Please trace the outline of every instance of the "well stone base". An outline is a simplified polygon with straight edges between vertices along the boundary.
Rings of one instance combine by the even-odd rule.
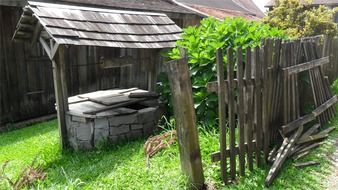
[[[116,143],[125,140],[132,140],[143,137],[147,137],[151,135],[157,127],[159,120],[161,116],[159,107],[148,107],[138,110],[135,113],[123,115],[106,115],[102,117],[86,117],[86,115],[81,116],[77,115],[73,115],[71,112],[66,115],[68,138],[70,146],[77,150],[88,150],[92,149],[100,143],[107,140],[113,143]]]

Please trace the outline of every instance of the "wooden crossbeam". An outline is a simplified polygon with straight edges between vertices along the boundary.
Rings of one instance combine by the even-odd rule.
[[[51,39],[50,39],[51,53],[50,53],[52,58],[54,58],[55,55],[59,47],[59,44],[53,41],[55,40]]]
[[[39,41],[47,54],[50,59],[52,60],[51,53],[51,48],[50,47],[45,40],[45,38],[44,40],[41,36],[39,39]]]
[[[211,156],[211,161],[213,162],[217,162],[221,160],[221,156],[220,152],[214,152],[216,153],[212,153]],[[226,157],[230,157],[230,149],[226,149],[226,153],[225,155]],[[245,153],[248,153],[248,143],[245,143],[244,146],[245,149]],[[239,147],[235,147],[235,152],[234,150],[235,155],[238,155],[239,153]],[[253,149],[255,149],[256,145],[256,141],[254,141],[256,140],[252,141],[253,147]],[[254,152],[256,150],[252,151]]]
[[[283,134],[286,134],[296,129],[300,126],[310,122],[316,119],[319,115],[332,106],[337,102],[337,94],[330,99],[318,107],[311,113],[307,115],[301,117],[283,126],[282,125],[282,130]]]
[[[329,63],[329,56],[313,60],[308,62],[296,65],[295,65],[281,69],[287,74],[290,75],[298,73],[309,70],[316,67],[321,66],[325,64]]]

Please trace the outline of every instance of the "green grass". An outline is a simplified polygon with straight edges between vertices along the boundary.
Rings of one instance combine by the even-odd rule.
[[[59,147],[59,137],[57,127],[57,122],[53,120],[22,129],[0,134],[0,164],[7,160],[11,161],[6,171],[7,174],[15,178],[21,170],[32,162],[36,157],[40,164],[42,164],[47,174],[47,180],[37,182],[32,186],[26,188],[29,189],[185,189],[186,185],[186,177],[181,174],[180,169],[179,157],[177,144],[176,144],[156,155],[151,161],[150,167],[147,168],[143,150],[144,139],[132,142],[126,142],[122,144],[109,147],[104,146],[101,150],[97,150],[90,152],[74,152],[68,151],[62,154]],[[319,160],[321,165],[298,170],[292,166],[292,161],[287,161],[277,179],[270,189],[322,189],[325,185],[325,178],[330,172],[331,167],[325,155],[331,153],[334,149],[333,145],[334,139],[338,137],[338,131],[336,130],[321,148],[315,150],[301,161],[312,160]],[[247,172],[247,176],[239,178],[238,185],[223,186],[220,180],[220,172],[218,163],[211,163],[210,154],[218,150],[218,136],[217,132],[203,129],[200,128],[200,142],[203,160],[203,166],[207,183],[214,183],[219,189],[264,189],[264,181],[269,168],[259,169],[256,168],[254,172]],[[2,181],[0,184],[0,189],[9,189],[8,183]],[[338,124],[338,117],[329,125],[330,126]]]
[[[46,179],[35,183],[25,189],[122,189],[185,189],[187,185],[187,178],[181,173],[177,143],[161,152],[151,159],[149,168],[147,165],[143,150],[145,139],[109,146],[105,145],[97,150],[89,152],[78,152],[66,151],[61,153],[59,141],[59,137],[56,120],[37,124],[21,129],[0,134],[0,165],[6,161],[10,161],[5,173],[11,178],[16,179],[20,172],[36,159],[43,168],[47,175]],[[302,158],[299,162],[313,160],[320,161],[321,165],[299,169],[294,168],[292,160],[288,160],[281,169],[280,174],[269,189],[310,189],[319,190],[325,188],[327,179],[333,168],[326,156],[335,152],[335,144],[338,139],[338,129],[336,129],[320,148],[315,149],[306,157]],[[226,186],[221,183],[219,163],[211,163],[210,154],[219,150],[218,130],[199,127],[199,137],[202,155],[204,173],[207,184],[212,184],[220,189],[236,189],[240,190],[255,189],[266,189],[263,183],[270,167],[255,168],[254,172],[246,172],[246,176],[238,178],[237,184]],[[10,189],[9,183],[0,179],[0,190]],[[338,115],[334,120],[325,127],[338,126]],[[333,84],[333,92],[338,93],[338,81]]]
[[[180,174],[179,157],[176,146],[161,153],[151,160],[149,169],[146,165],[146,162],[143,151],[143,145],[146,140],[142,140],[131,142],[127,142],[122,145],[116,145],[106,149],[89,152],[73,152],[69,151],[62,154],[59,147],[59,137],[57,127],[57,122],[54,120],[22,129],[6,133],[0,135],[0,163],[9,160],[11,161],[6,171],[7,174],[15,178],[22,169],[28,165],[37,157],[40,164],[42,164],[47,174],[47,179],[36,183],[32,186],[27,188],[36,189],[141,189],[161,189],[182,188],[186,187],[186,177]],[[0,182],[0,189],[9,189],[8,183]]]

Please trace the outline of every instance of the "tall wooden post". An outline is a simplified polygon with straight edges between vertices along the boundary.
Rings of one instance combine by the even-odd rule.
[[[61,148],[63,149],[67,147],[68,141],[67,136],[67,132],[65,116],[66,112],[68,108],[68,102],[66,98],[67,96],[67,92],[68,91],[64,92],[64,88],[66,88],[65,78],[64,59],[64,47],[60,46],[58,51],[59,55],[57,62],[53,57],[52,61],[53,71],[53,75],[55,94],[57,109],[58,123],[59,127],[60,139]]]
[[[198,133],[196,125],[196,118],[192,94],[192,87],[187,63],[186,59],[179,59],[181,60],[174,61],[167,63],[167,70],[171,89],[173,106],[174,108],[174,115],[176,122],[176,128],[178,136],[179,145],[180,153],[181,167],[183,172],[189,177],[190,189],[204,189],[204,178],[199,144],[198,137]]]

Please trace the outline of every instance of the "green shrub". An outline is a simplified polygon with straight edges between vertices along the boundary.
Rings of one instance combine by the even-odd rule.
[[[197,121],[209,124],[215,124],[217,116],[217,95],[213,93],[208,93],[206,87],[207,83],[216,80],[216,50],[219,48],[225,49],[229,47],[237,48],[238,46],[242,46],[243,48],[252,47],[259,45],[262,38],[281,37],[285,37],[284,33],[276,28],[273,28],[266,24],[251,21],[247,21],[242,18],[228,18],[223,21],[220,21],[210,17],[202,20],[200,26],[185,28],[181,39],[177,43],[177,47],[173,49],[168,54],[171,59],[179,59],[180,55],[179,48],[183,48],[187,49],[188,61],[191,76],[193,91],[193,95],[197,117]],[[171,109],[170,90],[167,79],[165,75],[160,75],[158,86],[158,90],[161,94],[164,101],[168,102]],[[226,56],[224,56],[225,65],[226,63]]]
[[[337,34],[338,31],[336,22],[335,24],[333,18],[338,9],[330,9],[324,6],[314,7],[310,6],[311,1],[305,1],[304,3],[300,3],[300,0],[277,0],[276,5],[272,11],[268,12],[268,14],[263,20],[263,22],[279,28],[284,30],[288,36],[297,38],[300,37],[312,36],[324,34],[333,36]]]

